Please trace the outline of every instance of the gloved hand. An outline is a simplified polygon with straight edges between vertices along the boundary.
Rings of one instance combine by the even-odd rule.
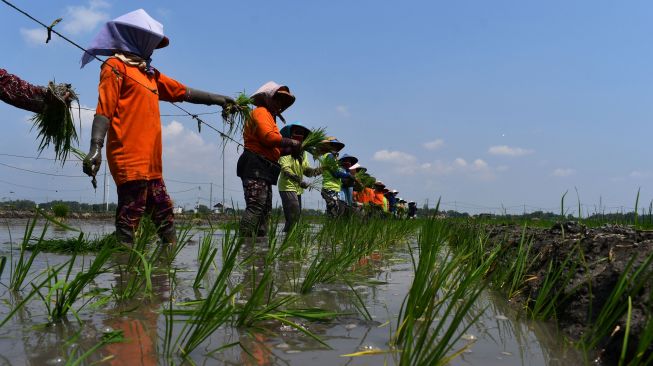
[[[301,150],[301,142],[294,140],[290,138],[287,138],[283,137],[280,145],[281,149],[281,155],[285,155],[298,154]]]
[[[309,187],[309,183],[305,181],[301,181],[299,184],[301,188],[306,189]]]
[[[236,103],[234,99],[230,97],[208,92],[191,88],[186,88],[185,101],[196,104],[219,105],[224,108],[227,104],[234,104]]]
[[[91,134],[91,142],[89,152],[83,162],[83,172],[88,175],[94,177],[99,170],[102,160],[102,153],[101,153],[105,138],[109,125],[109,121],[107,117],[100,115],[95,115],[93,122]]]

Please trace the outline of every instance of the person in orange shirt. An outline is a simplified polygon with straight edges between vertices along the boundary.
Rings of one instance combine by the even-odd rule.
[[[126,14],[106,23],[82,58],[82,67],[99,55],[111,56],[101,66],[98,103],[92,127],[90,150],[83,163],[83,171],[90,176],[95,176],[100,167],[102,159],[101,151],[108,132],[106,151],[109,167],[117,187],[118,201],[116,216],[116,236],[124,244],[133,244],[133,236],[143,215],[147,212],[152,214],[152,219],[158,228],[158,233],[163,242],[172,245],[176,244],[176,234],[174,224],[173,206],[162,177],[162,144],[159,100],[223,106],[235,102],[231,98],[190,88],[158,71],[150,66],[150,57],[155,49],[167,46],[170,41],[163,34],[163,26],[140,9]]]
[[[294,103],[295,97],[286,86],[270,81],[258,89],[251,97],[256,108],[252,111],[251,118],[247,123],[243,131],[244,149],[237,163],[237,175],[242,179],[246,209],[241,218],[239,230],[241,236],[248,237],[256,236],[262,237],[267,235],[269,213],[272,209],[272,185],[276,185],[281,169],[278,161],[281,156],[299,152],[301,143],[296,140],[282,137],[276,122],[277,117],[283,120],[281,113]]]

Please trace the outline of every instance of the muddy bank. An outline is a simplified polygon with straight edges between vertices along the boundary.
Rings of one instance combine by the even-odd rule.
[[[510,261],[516,258],[514,249],[525,243],[530,245],[529,258],[523,287],[511,300],[532,309],[540,291],[546,286],[546,277],[556,265],[564,268],[563,274],[552,293],[559,295],[555,303],[555,317],[561,329],[574,340],[587,339],[588,333],[598,334],[596,325],[601,323],[600,314],[604,307],[616,304],[627,304],[629,295],[632,299],[632,311],[627,355],[635,355],[640,341],[648,342],[647,353],[653,352],[653,348],[644,334],[650,334],[652,329],[646,329],[647,321],[650,327],[652,303],[652,283],[650,262],[644,263],[653,252],[653,231],[643,231],[624,226],[608,225],[596,228],[589,228],[574,222],[567,222],[545,229],[503,225],[486,227],[490,244],[503,246]],[[616,363],[620,355],[626,327],[627,312],[616,310],[612,315],[616,321],[611,322],[606,336],[598,342],[599,358],[606,364]],[[631,276],[639,267],[644,269],[637,282],[627,284],[628,290],[614,299],[613,291],[626,271]]]

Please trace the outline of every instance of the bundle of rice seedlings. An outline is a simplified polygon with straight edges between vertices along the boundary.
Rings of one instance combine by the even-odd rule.
[[[356,177],[364,187],[369,188],[373,188],[375,181],[376,183],[376,179],[370,175],[366,173],[360,173],[356,174]]]
[[[73,100],[78,101],[77,95],[72,88],[70,84],[57,84],[49,81],[44,110],[32,116],[33,128],[38,129],[38,135],[41,140],[38,148],[39,154],[51,144],[53,145],[55,153],[55,159],[61,161],[63,165],[72,147],[72,142],[78,143],[78,137],[72,116],[70,105],[64,100],[64,96],[69,92],[69,101]]]
[[[340,168],[339,162],[331,156],[324,156],[326,157],[321,157],[317,159],[321,168],[323,172],[327,171],[331,173],[338,171]]]
[[[317,149],[321,144],[327,137],[326,133],[326,129],[322,127],[315,129],[311,130],[309,134],[306,136],[302,142],[301,149],[303,151],[307,151],[313,155],[317,155]]]
[[[234,131],[242,132],[245,126],[251,119],[251,109],[250,105],[253,104],[253,100],[242,91],[235,100],[236,104],[228,104],[223,108],[222,115],[224,122],[229,125],[227,134],[232,135]]]
[[[316,178],[309,182],[307,189],[310,191],[317,191],[319,192],[322,188],[322,179],[320,178]]]

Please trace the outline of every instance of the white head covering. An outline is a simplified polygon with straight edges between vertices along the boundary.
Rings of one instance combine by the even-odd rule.
[[[164,35],[163,30],[163,25],[154,19],[143,9],[139,9],[123,15],[106,23],[93,40],[87,50],[83,55],[81,61],[81,68],[94,59],[94,56],[111,56],[118,52],[129,52],[149,61],[154,49],[167,46],[167,39]]]

